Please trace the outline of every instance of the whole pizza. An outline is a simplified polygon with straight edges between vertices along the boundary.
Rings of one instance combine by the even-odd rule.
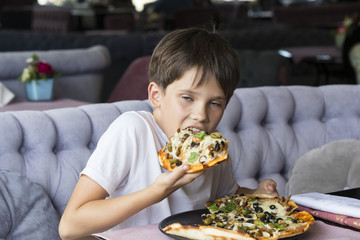
[[[174,223],[169,225],[162,229],[166,233],[190,239],[247,239],[271,240],[295,236],[307,231],[310,225],[314,223],[314,218],[309,213],[302,211],[300,212],[296,210],[297,206],[293,201],[288,198],[271,196],[262,194],[242,194],[218,199],[214,201],[205,202],[205,205],[209,212],[203,215],[203,223],[195,225],[184,225],[180,223]]]
[[[189,164],[191,169],[187,172],[189,173],[197,172],[214,166],[228,159],[228,140],[225,139],[220,132],[214,132],[210,133],[194,128],[187,128],[183,129],[178,129],[176,133],[169,140],[163,148],[158,153],[158,158],[161,165],[168,170],[172,171],[176,168],[184,164]]]

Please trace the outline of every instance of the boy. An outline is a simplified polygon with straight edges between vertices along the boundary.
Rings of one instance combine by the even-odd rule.
[[[195,28],[173,31],[164,37],[155,49],[150,64],[149,76],[150,80],[148,90],[149,100],[154,108],[153,113],[141,111],[125,113],[115,120],[101,138],[96,149],[90,158],[86,167],[82,173],[60,222],[59,231],[63,239],[72,239],[88,236],[92,233],[101,232],[111,228],[115,229],[160,222],[164,218],[175,213],[202,208],[205,201],[241,192],[246,193],[253,192],[277,195],[275,182],[271,180],[263,180],[255,191],[239,187],[232,176],[230,163],[224,163],[202,172],[187,174],[189,166],[185,165],[178,168],[173,172],[168,172],[161,167],[157,158],[157,153],[178,128],[194,127],[210,132],[214,131],[218,124],[229,100],[240,79],[239,64],[237,56],[229,44],[218,34]]]

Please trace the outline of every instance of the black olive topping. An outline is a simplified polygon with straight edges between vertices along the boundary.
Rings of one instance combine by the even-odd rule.
[[[217,152],[220,150],[220,146],[218,142],[216,142],[214,150]]]
[[[264,210],[260,207],[255,207],[255,209],[254,209],[256,213],[262,213],[263,211]]]

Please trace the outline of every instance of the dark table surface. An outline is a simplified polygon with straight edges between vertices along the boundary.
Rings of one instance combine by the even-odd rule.
[[[354,188],[346,190],[338,191],[330,193],[328,194],[334,195],[348,197],[359,199],[360,199],[360,187],[356,188]]]

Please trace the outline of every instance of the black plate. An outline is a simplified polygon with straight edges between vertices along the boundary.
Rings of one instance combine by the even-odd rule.
[[[185,238],[165,233],[162,229],[167,226],[173,223],[179,222],[183,224],[189,225],[198,224],[203,224],[201,215],[209,213],[210,212],[206,209],[198,209],[200,210],[196,210],[184,212],[169,216],[161,221],[158,226],[161,232],[170,237],[174,239],[181,240],[187,240],[187,238]]]
[[[160,231],[167,236],[177,240],[187,240],[189,239],[185,238],[165,233],[162,229],[171,224],[179,222],[179,223],[187,225],[199,224],[203,224],[202,219],[202,214],[206,214],[210,212],[206,209],[200,209],[198,210],[194,210],[180,213],[172,215],[162,220],[158,225]],[[295,236],[286,238],[282,238],[282,240],[293,240],[298,239],[298,237],[302,234]]]

